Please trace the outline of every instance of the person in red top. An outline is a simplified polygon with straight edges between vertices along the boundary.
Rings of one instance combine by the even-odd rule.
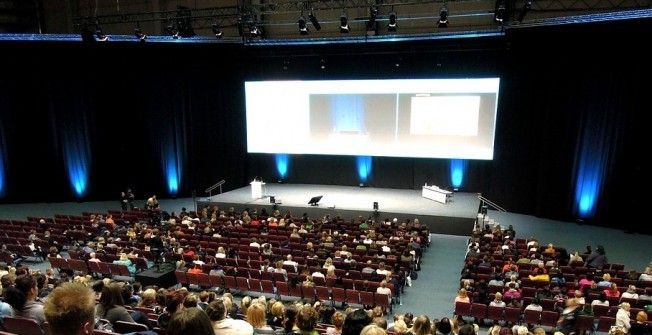
[[[610,288],[604,290],[605,293],[607,297],[620,297],[621,293],[618,289],[618,287],[616,283],[612,283]]]

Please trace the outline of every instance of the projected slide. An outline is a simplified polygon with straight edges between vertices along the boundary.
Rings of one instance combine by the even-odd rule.
[[[380,80],[346,81],[261,81],[245,83],[247,123],[247,147],[249,153],[271,153],[378,156],[432,158],[477,159],[492,159],[499,85],[499,78],[477,79]]]

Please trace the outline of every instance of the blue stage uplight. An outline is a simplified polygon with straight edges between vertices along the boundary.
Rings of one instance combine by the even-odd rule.
[[[68,173],[69,181],[77,198],[82,198],[85,194],[87,190],[89,176],[88,175],[89,171],[90,151],[86,138],[79,133],[73,134],[67,133],[63,135],[65,163]],[[71,132],[77,132],[77,130],[72,129]]]
[[[289,163],[289,155],[287,154],[276,154],[275,157],[276,164],[276,168],[278,173],[279,179],[282,180],[286,179],[288,173]]]
[[[598,164],[590,164],[586,161],[583,161],[578,168],[578,176],[576,181],[575,200],[576,213],[581,218],[586,219],[591,218],[595,215],[597,196],[599,192],[599,187],[601,179]]]
[[[358,176],[361,183],[365,183],[368,179],[372,172],[372,160],[371,156],[357,156],[357,164]]]
[[[178,194],[179,190],[179,186],[181,182],[181,164],[179,156],[177,153],[177,148],[173,145],[164,146],[162,153],[162,161],[164,176],[167,184],[167,188],[168,194],[173,196]]]
[[[454,188],[459,189],[463,185],[464,177],[466,169],[467,161],[459,159],[451,159],[450,162],[450,173],[451,183]]]

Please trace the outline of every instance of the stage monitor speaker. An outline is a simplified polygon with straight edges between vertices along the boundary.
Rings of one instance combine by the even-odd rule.
[[[317,206],[318,202],[322,199],[323,196],[319,195],[321,196],[316,196],[311,198],[309,202],[310,205],[313,206]]]
[[[378,209],[378,202],[373,202],[373,209],[377,211]]]
[[[275,197],[274,196],[270,196],[270,202],[271,204],[275,204]]]

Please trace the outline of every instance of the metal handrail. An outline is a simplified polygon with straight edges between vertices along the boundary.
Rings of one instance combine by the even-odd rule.
[[[212,196],[212,190],[213,190],[218,187],[219,187],[219,191],[221,195],[222,191],[222,186],[225,182],[225,180],[222,180],[217,183],[213,185],[205,190],[205,193],[209,193],[209,196]]]
[[[478,199],[482,201],[482,205],[483,207],[485,202],[486,203],[490,205],[492,207],[501,212],[507,212],[506,210],[481,195],[478,195]]]

